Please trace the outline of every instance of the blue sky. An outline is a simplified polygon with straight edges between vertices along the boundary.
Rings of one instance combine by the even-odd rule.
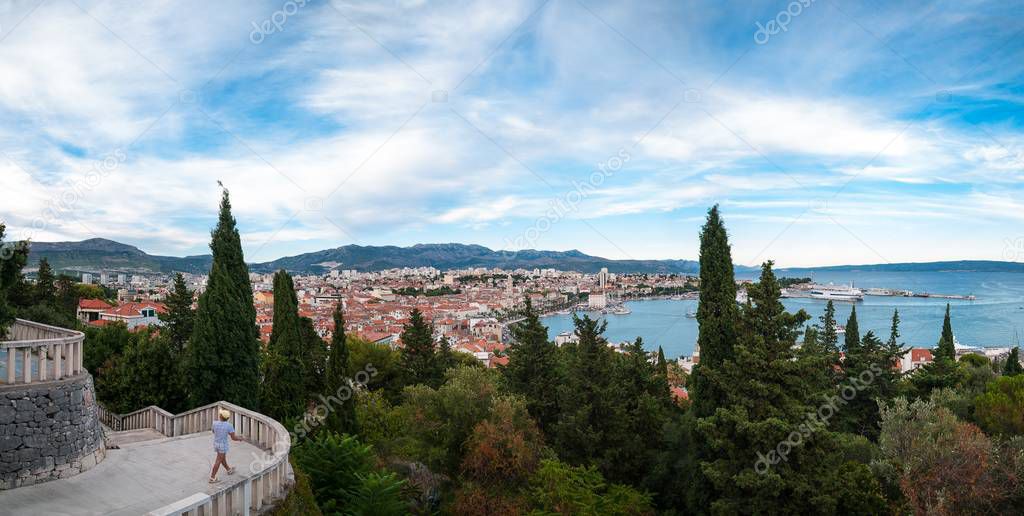
[[[14,236],[46,241],[106,237],[139,246],[152,254],[205,254],[222,181],[230,189],[248,260],[258,261],[346,244],[397,245],[431,242],[477,243],[496,249],[573,249],[610,258],[696,258],[698,228],[708,207],[719,202],[730,230],[736,262],[753,265],[769,258],[784,266],[966,259],[1024,259],[1024,28],[1024,2],[842,2],[831,0],[784,2],[606,2],[574,0],[479,2],[377,1],[111,2],[0,1],[0,216]]]

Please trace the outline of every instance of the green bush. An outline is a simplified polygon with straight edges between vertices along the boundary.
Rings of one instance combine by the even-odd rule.
[[[270,516],[322,516],[322,513],[318,507],[312,491],[309,477],[296,464],[293,457],[291,463],[295,478],[295,483],[287,497],[282,501],[271,511]]]
[[[340,435],[324,430],[292,449],[293,456],[298,466],[309,474],[312,481],[312,492],[321,511],[326,515],[400,515],[406,512],[406,505],[401,495],[404,484],[395,474],[378,471],[375,465],[375,456],[371,446],[362,444],[355,436]]]
[[[634,516],[654,514],[651,496],[627,486],[606,483],[602,475],[593,467],[576,467],[554,460],[544,460],[531,480],[530,498],[534,506],[534,515],[560,514],[599,515],[627,515]]]
[[[1000,377],[989,383],[985,393],[978,396],[975,401],[974,408],[975,418],[980,426],[988,433],[1008,436],[1024,434],[1024,374],[1010,377],[1006,376]]]

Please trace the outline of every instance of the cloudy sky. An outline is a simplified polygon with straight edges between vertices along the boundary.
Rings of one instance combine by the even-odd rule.
[[[721,2],[554,0],[444,2],[415,0],[345,1],[93,2],[82,0],[0,0],[0,216],[14,236],[44,241],[112,238],[155,254],[204,254],[216,215],[220,179],[230,190],[249,261],[258,261],[346,244],[478,243],[497,249],[575,249],[610,258],[695,258],[700,221],[710,204],[720,203],[731,233],[735,261],[751,265],[769,258],[784,266],[962,259],[1024,259],[1024,3],[1007,1],[861,2],[826,0]]]

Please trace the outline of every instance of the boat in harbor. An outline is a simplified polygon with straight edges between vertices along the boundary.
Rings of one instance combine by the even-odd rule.
[[[839,286],[831,285],[817,285],[809,291],[809,297],[816,299],[839,301],[855,302],[862,301],[864,297],[863,291],[852,286],[847,286],[843,285]]]

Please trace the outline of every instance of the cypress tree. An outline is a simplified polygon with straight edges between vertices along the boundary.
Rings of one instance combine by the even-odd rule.
[[[705,381],[702,369],[719,367],[724,361],[732,357],[732,347],[735,340],[735,325],[737,317],[736,287],[728,235],[716,204],[709,211],[700,236],[700,283],[699,302],[696,317],[699,326],[698,343],[700,354],[700,361],[693,371],[693,409],[697,417],[705,417],[712,414],[721,401],[721,395],[717,387]]]
[[[663,351],[663,349],[660,345],[658,348],[657,360],[658,372],[661,376],[667,380],[668,376],[668,364]]]
[[[941,356],[949,359],[955,361],[955,348],[953,331],[951,325],[950,308],[950,304],[947,303],[941,335],[936,352],[936,357]]]
[[[900,336],[899,328],[900,320],[899,316],[898,309],[894,309],[891,325],[890,335],[887,344],[888,347],[893,349],[899,347],[898,340]]]
[[[695,464],[713,460],[715,452],[706,434],[694,430],[703,418],[709,418],[725,401],[725,387],[712,379],[719,368],[732,357],[739,311],[736,296],[737,292],[728,235],[716,204],[709,211],[700,235],[699,276],[700,282],[697,315],[699,330],[697,343],[700,353],[700,362],[693,368],[689,383],[692,402],[690,411],[694,417],[686,420],[687,428],[678,434],[679,438],[692,442],[692,456],[687,459]],[[695,468],[687,473],[690,477],[687,499],[690,513],[703,514],[709,510],[714,494],[714,486],[705,476],[702,468]]]
[[[933,361],[920,368],[916,373],[910,376],[910,381],[916,395],[922,398],[928,397],[932,391],[944,388],[952,388],[959,384],[964,378],[964,371],[957,366],[956,355],[950,316],[950,305],[947,304],[942,331],[937,347],[933,351]]]
[[[34,292],[34,303],[52,305],[56,300],[56,290],[55,281],[56,279],[51,266],[46,258],[40,258]]]
[[[356,430],[356,423],[355,406],[352,400],[352,383],[349,377],[349,350],[347,344],[342,303],[340,301],[335,307],[332,315],[334,326],[326,368],[326,380],[327,396],[335,396],[341,401],[341,405],[334,408],[328,419],[328,425],[334,432],[354,434]],[[346,388],[349,397],[345,398]]]
[[[262,383],[261,410],[272,417],[281,420],[298,416],[302,414],[306,397],[303,361],[303,334],[300,326],[301,322],[298,313],[298,304],[292,278],[282,269],[274,275],[274,294],[273,327],[264,362],[264,378]]]
[[[432,324],[426,322],[419,309],[414,308],[411,312],[409,323],[405,324],[400,338],[402,343],[401,360],[407,385],[423,384],[435,387],[440,386],[441,378],[437,374],[436,364],[437,356],[436,346],[433,337],[433,329]]]
[[[257,408],[257,394],[259,390],[259,345],[252,291],[235,219],[232,215],[228,192],[225,190],[222,197],[218,223],[211,235],[212,264],[206,291],[199,298],[192,338],[188,346],[187,373],[191,404],[196,407],[222,400],[252,409]]]
[[[1019,355],[1019,347],[1014,347],[1009,353],[1003,372],[1004,376],[1015,376],[1024,373],[1024,367],[1021,366]]]
[[[845,341],[844,346],[847,353],[849,353],[859,346],[860,342],[860,336],[856,313],[856,308],[854,305],[851,309],[851,313],[847,322],[845,330]]]
[[[549,433],[558,417],[557,400],[557,390],[562,380],[558,366],[558,350],[548,339],[548,328],[541,323],[539,315],[533,307],[529,297],[525,298],[524,320],[510,326],[512,341],[505,351],[509,360],[501,369],[507,387],[511,392],[522,395],[526,399],[528,411],[543,431]]]
[[[835,308],[832,300],[828,300],[824,314],[820,318],[822,325],[821,341],[826,351],[836,353],[839,351],[838,346],[838,339],[837,326],[835,316]]]
[[[168,295],[166,301],[167,313],[159,314],[159,318],[164,324],[164,328],[172,348],[177,354],[182,352],[191,336],[194,326],[195,314],[192,308],[193,296],[188,289],[182,274],[176,273],[172,290]]]

